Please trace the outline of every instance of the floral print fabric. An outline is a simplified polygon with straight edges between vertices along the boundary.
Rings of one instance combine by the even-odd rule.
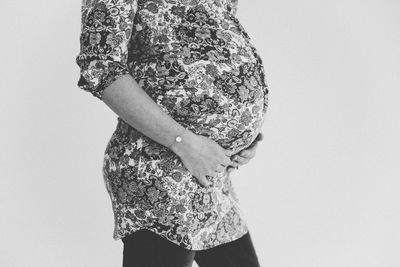
[[[83,0],[82,5],[82,23],[80,39],[80,54],[75,58],[80,70],[79,87],[101,100],[105,88],[123,75],[130,74],[153,100],[166,112],[183,126],[197,134],[209,137],[234,154],[249,146],[261,130],[268,106],[268,86],[265,80],[265,73],[262,61],[249,36],[236,17],[238,0]],[[115,225],[113,238],[117,240],[142,228],[146,228],[187,249],[202,250],[238,239],[248,231],[230,176],[225,172],[209,178],[213,185],[208,188],[201,186],[172,151],[145,136],[118,117],[116,128],[104,151],[103,177],[113,208]]]

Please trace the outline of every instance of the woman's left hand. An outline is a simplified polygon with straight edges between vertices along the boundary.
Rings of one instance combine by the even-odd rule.
[[[259,141],[263,140],[263,134],[259,133],[255,140],[254,140],[250,146],[243,150],[231,156],[231,160],[233,161],[233,165],[229,165],[227,168],[227,172],[229,173],[233,171],[234,169],[238,169],[238,167],[247,163],[255,156],[257,147]]]

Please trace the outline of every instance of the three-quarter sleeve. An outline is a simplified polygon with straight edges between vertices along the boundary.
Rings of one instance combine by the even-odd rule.
[[[76,58],[76,62],[80,68],[80,76],[77,84],[79,88],[91,93],[94,96],[101,100],[105,89],[118,78],[129,73],[127,64],[128,52],[128,43],[132,34],[133,21],[137,8],[137,0],[82,0],[81,15],[80,50]]]

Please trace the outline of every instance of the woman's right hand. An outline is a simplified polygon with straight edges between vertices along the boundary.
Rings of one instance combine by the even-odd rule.
[[[222,147],[213,140],[205,136],[197,135],[187,129],[181,136],[182,137],[182,141],[178,143],[176,142],[170,147],[172,151],[180,157],[184,165],[199,182],[201,184],[206,187],[212,184],[206,179],[206,175],[212,176],[218,173],[226,170],[227,166],[232,165],[233,163],[230,158],[230,152]]]

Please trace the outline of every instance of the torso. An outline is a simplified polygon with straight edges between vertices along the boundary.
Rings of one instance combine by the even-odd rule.
[[[150,1],[140,0],[135,3],[136,10],[133,29],[128,49],[128,64],[132,75],[139,84],[158,105],[186,128],[196,133],[210,137],[225,148],[235,153],[248,146],[256,137],[261,128],[266,113],[268,91],[262,62],[248,35],[234,14],[234,0],[158,0]],[[118,117],[118,125],[106,148],[103,168],[106,185],[112,199],[115,218],[114,238],[118,239],[140,228],[147,228],[186,248],[198,250],[208,248],[237,239],[247,232],[247,226],[241,215],[238,198],[235,193],[229,176],[225,172],[212,178],[213,186],[207,189],[202,187],[173,152],[140,133]]]

